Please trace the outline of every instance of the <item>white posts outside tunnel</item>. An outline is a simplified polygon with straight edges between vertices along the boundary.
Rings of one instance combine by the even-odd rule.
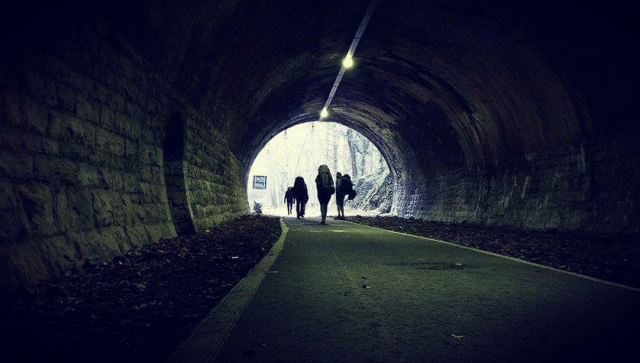
[[[282,215],[287,214],[284,196],[288,187],[292,187],[296,176],[303,176],[309,192],[309,201],[307,205],[307,216],[319,215],[319,208],[314,181],[318,171],[318,166],[322,164],[328,165],[334,178],[337,172],[350,175],[358,195],[354,200],[345,202],[346,214],[377,214],[387,212],[390,207],[392,183],[388,183],[389,169],[379,150],[364,136],[352,129],[337,123],[329,122],[312,122],[291,127],[277,135],[263,148],[254,161],[250,171],[247,194],[252,213],[254,203],[261,203],[263,213]],[[253,184],[254,176],[266,176],[266,189],[255,189]],[[329,207],[329,217],[336,214],[335,198],[332,198]]]

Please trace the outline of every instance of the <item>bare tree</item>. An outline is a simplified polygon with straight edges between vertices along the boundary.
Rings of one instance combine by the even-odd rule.
[[[254,191],[250,189],[248,194],[250,199],[262,198],[265,208],[283,206],[284,194],[288,187],[293,185],[296,176],[302,176],[310,189],[310,196],[314,194],[312,190],[319,165],[326,164],[330,167],[333,174],[338,172],[350,174],[355,185],[361,185],[366,188],[367,204],[375,204],[376,189],[380,187],[388,172],[386,163],[377,149],[368,139],[354,130],[336,123],[328,122],[316,122],[295,126],[274,137],[260,153],[254,162],[250,175],[267,175],[267,191]],[[367,177],[371,182],[365,183],[357,181]]]

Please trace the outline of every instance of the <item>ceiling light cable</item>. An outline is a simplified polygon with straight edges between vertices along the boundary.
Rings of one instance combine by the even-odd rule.
[[[363,34],[376,7],[379,0],[372,0],[369,5],[352,42],[346,57],[348,58],[352,58],[354,53],[361,38]],[[328,110],[337,89],[341,81],[346,69],[346,68],[343,64],[335,80],[329,95],[321,112],[321,115],[319,121],[328,117]]]

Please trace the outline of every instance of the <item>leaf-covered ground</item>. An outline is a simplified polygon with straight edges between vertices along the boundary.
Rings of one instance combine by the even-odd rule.
[[[590,236],[586,235],[554,232],[533,232],[524,230],[457,225],[413,219],[406,219],[395,217],[365,217],[357,216],[346,218],[351,221],[380,228],[437,239],[516,258],[621,284],[640,288],[640,237],[638,233],[626,235],[606,236]]]
[[[40,283],[27,293],[0,295],[0,318],[2,335],[3,357],[17,356],[15,362],[162,362],[178,344],[187,337],[195,326],[265,255],[280,236],[281,230],[278,217],[245,216],[214,228],[208,233],[162,240],[156,243],[132,249],[126,254],[87,271]]]
[[[195,326],[270,249],[281,233],[278,217],[245,216],[198,235],[169,239],[131,250],[125,255],[86,271],[41,283],[27,293],[9,295],[0,293],[0,341],[3,347],[2,357],[17,356],[13,361],[28,362],[58,361],[69,362],[162,362],[178,344],[184,340]],[[640,247],[638,235],[593,237],[571,234],[549,233],[455,225],[389,217],[347,217],[351,221],[391,230],[443,240],[640,288]]]

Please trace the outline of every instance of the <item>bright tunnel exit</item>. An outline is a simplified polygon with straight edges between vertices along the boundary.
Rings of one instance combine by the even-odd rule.
[[[256,212],[256,203],[263,214],[282,216],[288,215],[285,194],[288,188],[293,186],[296,177],[303,177],[308,189],[309,198],[306,208],[306,217],[320,216],[320,206],[318,202],[315,180],[320,165],[324,164],[328,166],[335,181],[337,172],[350,175],[357,196],[352,200],[345,199],[344,207],[346,216],[361,215],[374,215],[388,213],[391,208],[393,181],[387,164],[381,153],[369,139],[349,127],[333,122],[310,122],[291,127],[280,133],[270,140],[260,152],[252,164],[249,175],[247,195],[251,212]],[[338,214],[334,195],[328,204],[328,218],[333,218]],[[295,204],[291,215],[295,217]]]

